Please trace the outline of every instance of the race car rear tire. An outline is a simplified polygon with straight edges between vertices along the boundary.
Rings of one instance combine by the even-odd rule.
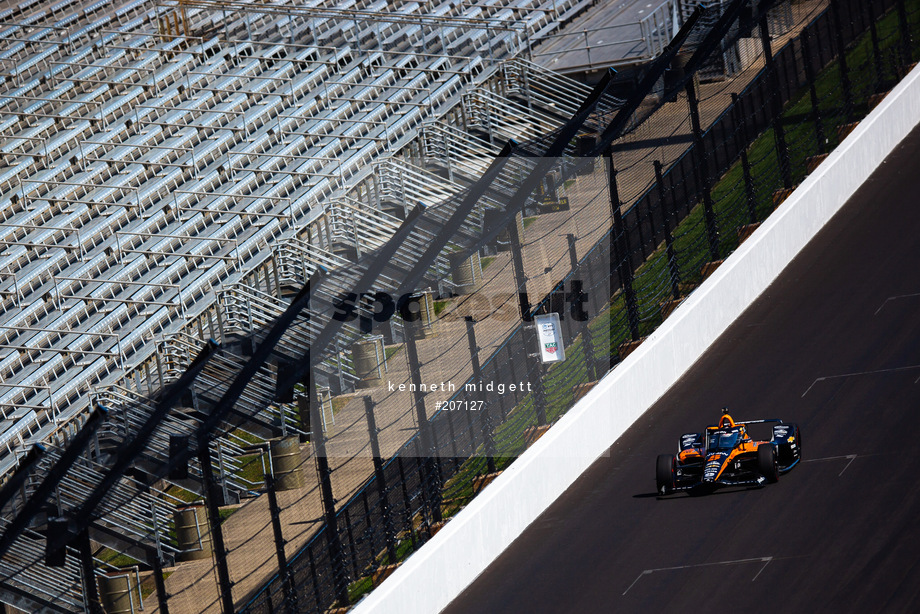
[[[664,454],[657,457],[656,468],[656,478],[657,492],[662,495],[671,493],[674,489],[676,472],[676,460],[674,455],[668,455]]]
[[[757,459],[758,469],[761,474],[766,479],[768,483],[774,483],[778,481],[779,474],[776,448],[772,444],[766,443],[757,447]]]

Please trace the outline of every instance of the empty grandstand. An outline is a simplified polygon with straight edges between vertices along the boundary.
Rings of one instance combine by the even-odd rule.
[[[217,305],[225,302],[242,280],[263,268],[281,236],[300,237],[330,258],[358,253],[364,242],[385,239],[405,213],[405,203],[437,199],[477,172],[477,151],[462,143],[470,168],[458,159],[447,179],[425,184],[426,193],[390,195],[409,157],[396,154],[428,124],[430,132],[484,127],[489,139],[477,145],[490,152],[499,133],[536,134],[558,121],[528,110],[492,91],[544,84],[547,74],[522,59],[511,65],[498,62],[525,50],[528,36],[537,36],[550,22],[544,11],[511,10],[498,1],[475,6],[447,3],[435,8],[411,2],[388,10],[385,3],[342,3],[334,10],[305,7],[245,11],[246,5],[200,2],[158,4],[25,3],[4,13],[2,125],[2,257],[4,310],[0,398],[7,422],[3,472],[12,467],[12,449],[23,440],[51,438],[85,413],[92,390],[115,384],[138,390],[139,381],[154,377],[147,362],[163,339],[194,322],[219,339]],[[380,199],[403,202],[403,207],[381,212]],[[578,98],[560,99],[561,110]],[[354,225],[367,237],[347,232]],[[513,2],[515,10],[531,4]]]

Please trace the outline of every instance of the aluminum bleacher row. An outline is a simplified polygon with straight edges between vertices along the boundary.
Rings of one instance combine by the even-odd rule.
[[[405,3],[389,11],[387,2],[340,2],[341,15],[321,11],[318,0],[285,12],[219,9],[217,3],[189,2],[182,6],[61,0],[24,2],[0,12],[0,445],[0,475],[8,475],[31,442],[46,442],[51,463],[87,418],[95,400],[123,414],[126,431],[144,420],[147,394],[180,375],[209,337],[225,343],[267,324],[285,308],[290,289],[302,284],[319,265],[335,269],[386,242],[415,203],[435,204],[463,189],[480,175],[507,139],[528,139],[558,127],[577,106],[589,89],[526,61],[529,40],[556,27],[554,16],[576,7],[575,0],[486,0],[476,3]],[[130,555],[151,547],[169,557],[176,547],[162,527],[175,500],[155,487],[139,498],[134,488],[123,509],[110,506],[96,535],[107,547]],[[76,611],[81,589],[78,567],[17,566],[16,561],[35,560],[34,544],[20,539],[0,563],[0,574],[30,598]],[[273,424],[297,432],[296,408],[272,404],[275,376],[266,366],[248,390],[254,432]],[[254,487],[234,474],[248,434],[237,430],[212,441],[213,456],[221,459],[221,486],[229,501]],[[91,462],[67,477],[56,494],[60,502],[79,502],[99,477]],[[243,364],[224,356],[211,362],[197,384],[203,388],[225,380]],[[336,364],[326,365],[330,379],[346,390],[356,379],[345,352]],[[169,432],[186,433],[195,427],[193,415],[167,423]],[[311,335],[292,331],[283,341],[302,353]],[[156,462],[168,453],[168,439],[154,443],[147,461]],[[344,347],[361,332],[345,326],[338,341]],[[448,289],[452,283],[446,260],[438,259]],[[107,433],[101,431],[96,453],[104,455]],[[195,479],[180,484],[193,490]]]

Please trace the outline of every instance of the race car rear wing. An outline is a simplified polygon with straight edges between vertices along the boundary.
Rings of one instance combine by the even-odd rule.
[[[737,426],[742,425],[756,424],[767,423],[781,423],[784,421],[781,419],[757,419],[759,420],[739,421],[733,423]],[[705,428],[719,428],[719,424],[710,424]]]

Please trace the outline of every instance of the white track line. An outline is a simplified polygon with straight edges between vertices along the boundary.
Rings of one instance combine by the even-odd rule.
[[[767,565],[773,560],[773,556],[768,557],[761,557],[699,564],[649,569],[643,570],[628,588],[623,593],[624,596],[643,576],[649,575],[655,572],[681,570],[695,568],[714,566],[720,566],[747,563],[756,562],[764,563],[752,579],[754,582]]]
[[[902,371],[916,369],[920,368],[920,365],[912,365],[908,366],[886,369],[875,370],[820,377],[814,380],[801,396],[802,398],[819,382],[826,381],[826,380],[843,378],[855,376],[868,375]]]
[[[913,294],[909,294],[892,296],[887,298],[882,304],[875,312],[874,315],[878,315],[878,314],[887,303],[893,300],[904,298],[919,297],[920,293],[915,293]]]
[[[858,456],[855,453],[850,455],[846,455],[827,457],[815,459],[807,459],[802,461],[803,463],[812,462],[817,462],[833,460],[849,459],[849,461],[844,468],[837,476],[840,477]]]

